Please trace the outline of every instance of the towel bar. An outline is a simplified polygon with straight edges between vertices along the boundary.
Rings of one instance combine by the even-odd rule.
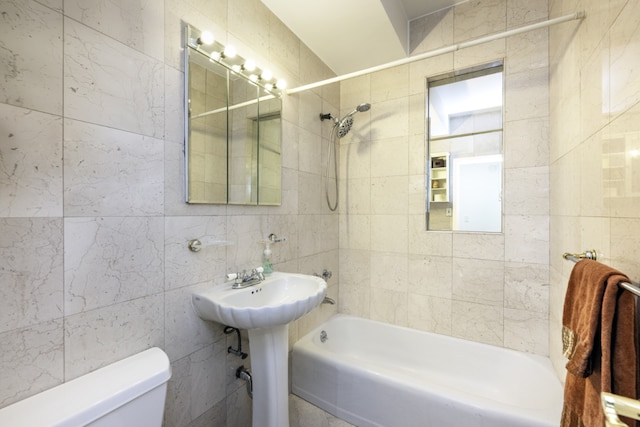
[[[601,401],[605,415],[607,427],[628,427],[627,424],[621,422],[618,416],[625,416],[636,420],[640,420],[640,401],[639,401],[609,393],[603,392],[601,394]]]
[[[588,250],[584,252],[579,254],[565,252],[563,255],[563,259],[569,260],[575,263],[579,262],[582,259],[588,259],[597,260],[597,252],[594,250]],[[620,282],[619,286],[628,291],[639,297],[640,297],[640,284],[633,282]]]

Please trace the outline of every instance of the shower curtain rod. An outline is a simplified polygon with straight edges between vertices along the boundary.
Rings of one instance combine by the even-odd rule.
[[[424,59],[456,51],[461,49],[496,40],[561,23],[573,20],[582,20],[586,15],[581,11],[533,24],[495,34],[437,49],[417,55],[361,70],[294,88],[285,90],[285,94],[289,95],[312,89],[367,74]]]

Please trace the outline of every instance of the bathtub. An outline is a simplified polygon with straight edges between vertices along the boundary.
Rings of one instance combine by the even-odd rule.
[[[450,426],[477,427],[558,427],[560,418],[564,391],[547,358],[436,334],[428,333],[346,315],[338,314],[294,344],[292,354],[292,393],[330,413],[357,426],[404,427],[445,427]]]

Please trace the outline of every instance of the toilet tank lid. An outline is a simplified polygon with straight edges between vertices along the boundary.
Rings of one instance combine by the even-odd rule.
[[[0,426],[43,427],[73,427],[87,424],[97,419],[168,381],[171,376],[170,362],[166,354],[160,348],[152,348],[142,352],[25,399],[0,410]]]

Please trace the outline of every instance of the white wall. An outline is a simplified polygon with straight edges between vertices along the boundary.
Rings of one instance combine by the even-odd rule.
[[[548,30],[543,29],[345,81],[341,85],[341,109],[345,113],[361,102],[372,102],[369,112],[356,114],[352,132],[341,140],[340,281],[340,311],[378,320],[544,355],[548,354],[549,238],[548,96]],[[504,234],[425,232],[425,90],[427,77],[503,59],[505,64],[504,163]],[[411,55],[547,19],[547,0],[521,1],[491,0],[469,2],[411,22]]]
[[[556,27],[551,31],[551,97],[550,102],[551,124],[551,260],[551,299],[550,304],[551,334],[551,356],[558,373],[563,376],[566,362],[562,355],[561,334],[562,306],[568,278],[573,264],[560,258],[563,252],[581,252],[587,249],[596,249],[601,261],[620,270],[637,282],[640,278],[640,195],[634,188],[638,186],[637,164],[632,161],[634,149],[640,149],[640,29],[638,22],[640,3],[632,0],[601,1],[593,0],[570,1],[551,0],[551,17],[583,9],[587,15],[584,21]]]
[[[170,382],[165,425],[170,426],[202,425],[235,426],[250,425],[250,402],[242,382],[233,378],[236,367],[245,362],[225,352],[235,337],[224,336],[221,325],[200,321],[190,306],[190,292],[221,281],[227,272],[259,265],[263,248],[258,242],[272,232],[289,240],[272,248],[276,270],[310,273],[334,270],[328,294],[337,297],[338,217],[323,206],[320,172],[323,142],[319,111],[339,108],[339,91],[337,85],[285,99],[283,113],[283,202],[281,207],[191,206],[183,203],[183,66],[181,58],[181,20],[211,31],[224,43],[234,44],[242,55],[252,58],[295,86],[333,75],[259,0],[157,1],[1,0],[0,63],[0,276],[0,408],[154,345],[165,349],[172,361],[173,376]],[[336,310],[326,305],[291,326],[292,341]],[[188,240],[205,236],[233,242],[229,247],[206,247],[198,255],[187,251]]]

